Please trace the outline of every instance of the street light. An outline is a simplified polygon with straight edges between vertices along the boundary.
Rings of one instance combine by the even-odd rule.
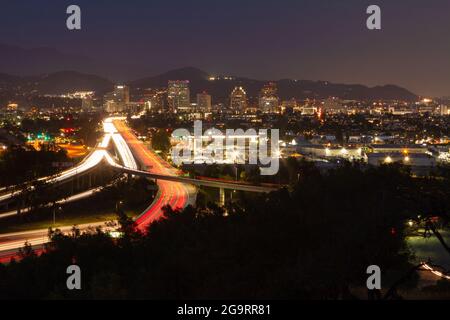
[[[116,204],[116,212],[118,213],[120,210],[123,204],[123,201],[118,201]]]
[[[53,210],[53,224],[55,227],[56,223],[56,207],[54,207]],[[62,207],[58,207],[58,212],[59,214],[62,210]]]

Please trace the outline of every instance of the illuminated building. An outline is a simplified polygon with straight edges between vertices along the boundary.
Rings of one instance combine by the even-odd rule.
[[[450,108],[448,106],[444,105],[440,105],[439,110],[439,114],[442,116],[446,116],[450,115]]]
[[[244,112],[247,107],[247,95],[245,91],[242,87],[235,87],[232,92],[230,96],[230,108],[233,112],[240,113]]]
[[[16,103],[11,103],[7,105],[7,111],[17,111],[18,109],[18,104]]]
[[[190,112],[190,96],[189,81],[185,80],[181,81],[180,79],[175,81],[168,81],[168,106],[170,111],[175,112]]]
[[[212,99],[211,95],[210,95],[205,92],[197,94],[197,110],[201,112],[211,112],[212,104]]]
[[[410,108],[406,106],[390,106],[388,109],[390,114],[395,115],[405,115],[412,114],[414,113],[413,109]]]
[[[293,99],[285,101],[283,101],[281,107],[281,111],[283,114],[286,113],[290,113],[295,112],[293,111],[297,109],[297,103],[296,99],[293,98]]]
[[[428,148],[427,146],[417,145],[410,145],[406,146],[400,145],[385,144],[377,145],[373,144],[375,145],[370,146],[371,153],[399,153],[407,155],[408,154],[427,154],[428,152]]]
[[[275,83],[271,82],[270,82],[263,87],[260,93],[259,100],[259,106],[260,110],[264,113],[278,113],[279,111],[279,100],[277,94],[277,87]]]
[[[324,100],[322,104],[322,109],[325,113],[329,114],[333,114],[344,113],[347,109],[344,107],[339,99],[334,97],[330,97],[330,98]]]
[[[318,109],[316,107],[308,105],[304,105],[306,106],[301,107],[301,114],[303,115],[307,115],[311,116],[316,114],[318,111]]]
[[[145,106],[145,109],[153,113],[163,112],[166,109],[167,91],[165,88],[152,89],[148,88],[150,89],[145,89],[143,95],[139,98],[144,102]]]
[[[427,154],[414,154],[406,155],[402,153],[371,153],[367,154],[367,163],[371,165],[378,166],[384,164],[400,163],[404,165],[415,167],[434,167],[437,163],[436,158]]]
[[[114,87],[114,91],[109,93],[104,96],[104,103],[105,111],[109,113],[122,112],[126,111],[127,105],[130,101],[130,92],[128,86],[118,85]]]
[[[329,146],[327,146],[314,144],[306,145],[298,146],[297,150],[301,154],[310,158],[315,159],[339,158],[343,159],[352,160],[363,159],[365,156],[363,152],[362,148],[356,147]]]

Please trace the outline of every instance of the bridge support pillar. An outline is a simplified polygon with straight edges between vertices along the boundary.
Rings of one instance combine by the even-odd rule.
[[[220,188],[219,199],[219,205],[223,207],[224,205],[225,207],[225,190],[224,188]]]

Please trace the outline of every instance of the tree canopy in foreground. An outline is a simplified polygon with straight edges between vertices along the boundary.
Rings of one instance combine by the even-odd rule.
[[[70,236],[54,231],[47,252],[38,258],[30,251],[23,252],[24,260],[0,267],[0,298],[61,298],[214,299],[353,299],[352,288],[365,287],[367,278],[366,270],[369,265],[379,265],[383,272],[383,285],[395,282],[411,269],[411,254],[406,245],[405,238],[408,226],[406,222],[419,216],[423,219],[437,216],[448,222],[450,185],[446,179],[414,178],[403,168],[394,165],[363,169],[351,164],[321,175],[313,166],[302,166],[299,182],[290,190],[285,189],[255,198],[243,196],[223,209],[212,204],[181,210],[165,209],[165,217],[150,226],[146,234],[137,233],[132,222],[119,212],[122,237],[116,240],[99,229],[83,234],[76,230]],[[66,267],[75,263],[82,269],[82,290],[70,292],[66,287]]]

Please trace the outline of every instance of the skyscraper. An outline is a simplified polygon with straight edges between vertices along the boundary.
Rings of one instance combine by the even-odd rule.
[[[261,90],[259,98],[259,106],[260,110],[264,113],[275,113],[279,112],[279,99],[277,93],[277,87],[276,83],[271,82],[267,84],[261,89]]]
[[[185,80],[183,81],[178,80],[174,81],[168,81],[168,106],[170,111],[175,112],[188,112],[190,109],[190,96],[189,81]]]
[[[268,82],[270,83],[265,84],[261,90],[261,95],[264,96],[269,97],[273,96],[277,96],[277,87],[276,83],[272,82]]]
[[[164,112],[166,110],[167,90],[164,88],[160,88],[152,89],[154,88],[149,88],[144,90],[144,93],[143,93],[141,98],[145,103],[147,110],[152,113]]]
[[[107,93],[104,97],[104,105],[105,111],[111,113],[118,112],[122,112],[126,111],[127,105],[130,101],[130,91],[128,86],[122,85],[116,85],[113,92]]]
[[[202,92],[202,93],[197,94],[197,109],[202,112],[211,112],[211,106],[212,100],[211,95],[207,94],[206,92]]]
[[[240,113],[244,112],[247,106],[247,95],[245,91],[242,87],[235,87],[230,96],[230,108],[233,112]]]

